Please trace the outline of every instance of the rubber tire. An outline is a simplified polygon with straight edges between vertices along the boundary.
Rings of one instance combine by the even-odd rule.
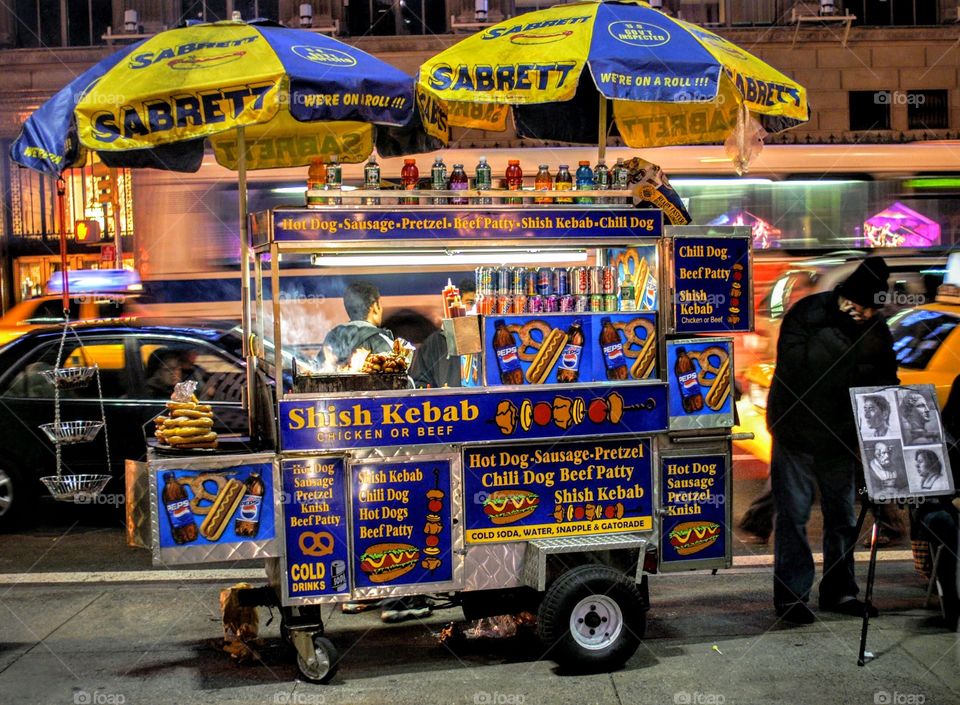
[[[604,565],[581,565],[564,572],[547,590],[538,612],[538,633],[547,655],[565,669],[577,672],[609,671],[622,667],[637,650],[646,628],[645,604],[635,582],[618,570]],[[602,649],[592,650],[578,644],[570,631],[570,616],[577,604],[592,595],[604,595],[615,602],[621,613],[623,625],[620,633],[612,643]]]
[[[21,474],[14,468],[6,466],[0,468],[0,482],[9,489],[11,502],[7,507],[0,516],[0,531],[10,530],[20,525],[26,515],[28,505],[32,504],[28,490]],[[5,494],[7,490],[1,487],[0,492]]]
[[[297,652],[297,664],[300,672],[304,679],[310,682],[318,684],[324,684],[330,681],[337,672],[339,664],[339,653],[331,641],[325,637],[318,635],[313,635],[313,645],[315,650],[324,652],[330,664],[329,668],[323,673],[319,673],[310,669],[304,661],[301,655]]]

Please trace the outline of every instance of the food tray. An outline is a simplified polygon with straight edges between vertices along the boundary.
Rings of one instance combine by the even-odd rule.
[[[95,421],[83,420],[81,421],[69,421],[57,423],[46,423],[39,426],[53,443],[68,444],[92,441],[104,425],[103,421]]]
[[[99,494],[110,479],[111,475],[85,474],[78,475],[58,475],[42,477],[40,478],[55,500],[77,502],[82,499],[91,499]]]
[[[93,365],[45,370],[40,373],[46,381],[52,385],[61,389],[68,389],[79,388],[85,386],[97,371],[99,366]]]
[[[402,373],[371,374],[357,373],[326,374],[320,373],[309,373],[297,371],[294,378],[293,393],[332,393],[378,391],[389,391],[405,389],[412,387],[410,379],[406,372]]]

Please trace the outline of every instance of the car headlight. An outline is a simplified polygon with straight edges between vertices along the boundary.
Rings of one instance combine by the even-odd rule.
[[[747,382],[748,390],[748,396],[753,406],[759,409],[765,410],[767,406],[767,400],[769,388],[758,384],[754,382]]]

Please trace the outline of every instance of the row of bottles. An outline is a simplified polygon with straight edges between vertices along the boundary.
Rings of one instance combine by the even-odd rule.
[[[628,186],[628,171],[621,157],[610,170],[602,160],[592,169],[588,161],[580,161],[575,174],[571,174],[569,165],[560,164],[555,175],[551,173],[548,165],[541,164],[534,179],[534,190],[625,190]],[[314,159],[309,169],[307,185],[307,205],[340,204],[341,198],[328,198],[319,191],[338,191],[342,189],[342,170],[338,155],[331,155],[327,161],[322,158]],[[463,164],[453,164],[449,173],[443,158],[438,156],[430,168],[430,188],[434,190],[467,190],[471,185]],[[518,159],[509,160],[504,175],[504,184],[509,191],[523,191],[524,175]],[[492,169],[485,157],[480,157],[474,173],[473,186],[479,190],[491,190],[493,186]],[[416,190],[420,180],[420,171],[414,158],[406,158],[401,173],[401,189]],[[364,169],[364,190],[377,190],[381,189],[381,169],[375,158],[372,154]],[[594,199],[587,197],[534,197],[534,203],[589,203]],[[466,197],[438,198],[432,199],[435,204],[465,205],[470,201]],[[506,203],[522,204],[523,197],[504,199]],[[404,198],[401,203],[416,204],[420,202],[418,198]],[[491,203],[491,199],[481,198],[478,203]]]

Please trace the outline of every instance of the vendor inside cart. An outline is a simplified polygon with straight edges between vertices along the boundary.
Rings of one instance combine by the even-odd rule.
[[[343,301],[349,322],[336,326],[328,333],[324,341],[324,357],[327,362],[339,368],[349,367],[353,353],[361,349],[374,353],[389,353],[393,345],[393,336],[391,332],[381,327],[383,312],[378,288],[374,284],[364,281],[357,281],[348,285],[344,292]]]

